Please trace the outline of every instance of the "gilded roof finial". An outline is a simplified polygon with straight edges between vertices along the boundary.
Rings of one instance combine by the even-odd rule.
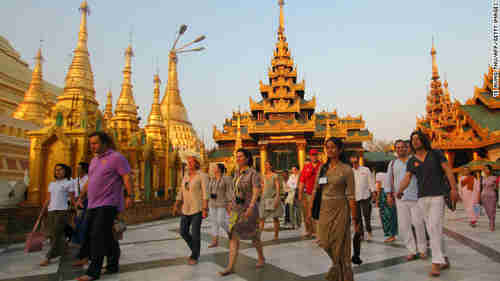
[[[437,53],[435,48],[434,39],[434,35],[432,38],[432,46],[431,50],[432,62],[432,79],[435,80],[439,79],[438,66],[437,67],[436,55]]]
[[[88,37],[87,28],[87,17],[90,13],[90,9],[88,4],[86,0],[83,0],[81,4],[79,9],[81,13],[81,21],[80,25],[79,38],[77,48],[83,50],[87,50],[87,41]]]
[[[112,119],[113,115],[112,108],[113,110],[112,99],[112,94],[111,87],[108,91],[107,96],[107,100],[104,113],[104,119],[107,121]]]
[[[151,126],[155,126],[164,127],[163,119],[161,115],[159,96],[160,96],[160,86],[161,82],[160,78],[158,74],[154,74],[154,86],[155,84],[154,90],[153,101],[151,111],[148,118],[148,125]]]
[[[37,52],[35,59],[36,62],[32,74],[32,79],[30,83],[29,87],[25,94],[22,102],[18,105],[17,109],[13,112],[12,117],[18,119],[31,121],[40,125],[43,125],[43,121],[47,116],[49,109],[46,101],[43,95],[42,82],[43,81],[42,66],[43,59],[42,52],[40,47]]]
[[[137,115],[137,106],[134,99],[133,95],[131,79],[132,70],[131,65],[131,60],[134,55],[134,53],[131,45],[129,45],[125,52],[125,66],[123,72],[123,78],[122,89],[118,100],[116,105],[115,112],[115,117],[125,118],[129,121],[133,123],[138,122]]]

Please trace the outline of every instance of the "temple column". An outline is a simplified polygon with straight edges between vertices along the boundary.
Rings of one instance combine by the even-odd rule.
[[[455,153],[451,151],[446,151],[445,153],[445,157],[446,157],[449,163],[451,168],[453,168],[454,167]]]
[[[41,173],[42,159],[42,146],[38,138],[32,138],[30,148],[29,175],[29,180],[28,193],[27,204],[37,206],[42,204],[41,199],[42,199],[40,187],[42,186],[42,179],[43,177]]]
[[[299,169],[301,170],[303,169],[306,157],[306,143],[297,143],[297,153],[298,157]]]
[[[264,174],[264,171],[265,163],[267,160],[267,144],[261,144],[260,146],[259,144],[260,154],[260,163],[261,173]]]
[[[473,161],[480,160],[479,155],[477,151],[473,151]]]

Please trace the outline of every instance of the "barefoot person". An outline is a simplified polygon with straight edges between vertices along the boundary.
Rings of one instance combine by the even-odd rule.
[[[81,281],[98,280],[100,277],[105,255],[107,260],[106,271],[107,274],[117,273],[119,269],[120,248],[119,243],[114,237],[113,232],[113,226],[119,212],[123,211],[125,206],[130,207],[132,203],[132,183],[130,175],[131,170],[127,160],[121,153],[114,151],[114,144],[110,136],[103,132],[99,131],[89,135],[89,141],[91,150],[95,155],[90,164],[88,180],[81,193],[79,199],[79,205],[87,196],[88,204],[87,214],[88,226],[86,237],[90,244],[90,264],[85,274],[76,280]],[[128,194],[126,202],[124,198],[124,185]]]
[[[176,203],[174,210],[174,215],[178,213],[180,205],[182,204],[182,213],[180,225],[180,234],[192,252],[188,260],[188,265],[196,265],[200,256],[201,238],[201,228],[202,218],[206,218],[208,214],[208,175],[200,171],[200,164],[197,158],[193,156],[188,158],[188,172],[184,177],[181,187],[177,194]]]
[[[470,227],[475,227],[478,219],[477,214],[474,209],[479,203],[480,195],[480,184],[479,180],[474,177],[471,172],[470,168],[466,167],[463,171],[462,175],[459,179],[459,187],[460,195],[470,223]]]
[[[229,245],[229,262],[225,270],[218,273],[222,276],[228,275],[234,272],[234,267],[236,263],[241,239],[246,240],[251,240],[257,251],[258,257],[257,267],[263,267],[265,262],[258,224],[259,214],[257,199],[261,191],[261,180],[259,174],[253,167],[253,160],[249,151],[244,149],[238,149],[236,156],[236,160],[238,167],[234,177],[234,181],[233,198],[230,209],[230,214],[228,234],[230,240]]]
[[[279,176],[272,171],[272,167],[270,161],[265,161],[265,172],[263,178],[263,188],[259,207],[260,221],[260,231],[262,232],[264,229],[264,225],[265,221],[268,217],[272,217],[273,221],[274,233],[274,240],[277,240],[279,237],[279,229],[280,227],[279,218],[283,216],[283,208],[281,204],[280,195],[280,187]]]
[[[210,248],[217,247],[219,239],[224,229],[224,225],[227,224],[228,217],[226,209],[232,198],[231,196],[232,188],[232,177],[224,175],[226,170],[224,164],[220,163],[214,166],[214,177],[210,179],[208,190],[210,197],[209,204],[210,212],[209,219],[212,229],[212,233],[213,237],[212,242],[208,247]]]
[[[357,214],[356,209],[354,180],[353,169],[348,165],[341,162],[343,151],[343,141],[339,138],[329,138],[325,144],[325,149],[327,154],[328,160],[321,168],[317,178],[314,196],[318,196],[318,190],[321,189],[321,203],[319,217],[319,246],[324,249],[332,261],[332,265],[326,277],[330,281],[353,281],[353,273],[351,263],[351,215],[356,232],[360,232],[360,224],[356,221]]]
[[[423,212],[426,225],[429,235],[432,254],[432,268],[429,275],[436,277],[440,275],[440,271],[450,267],[449,260],[446,254],[443,231],[445,208],[445,201],[444,197],[448,191],[448,186],[445,181],[446,176],[450,185],[450,199],[455,203],[458,196],[455,179],[448,161],[440,151],[432,149],[428,138],[420,131],[413,131],[410,138],[412,150],[416,153],[408,160],[407,167],[407,171],[400,185],[400,189],[396,194],[396,198],[402,199],[406,188],[409,186],[412,175],[417,176],[418,188],[418,205]]]
[[[43,207],[42,212],[48,211],[48,217],[47,222],[48,228],[48,232],[50,239],[50,248],[44,260],[40,264],[40,266],[46,266],[50,264],[51,259],[62,256],[64,251],[65,245],[64,228],[68,219],[68,200],[74,201],[73,195],[74,193],[73,184],[71,180],[71,168],[64,164],[56,164],[54,170],[54,176],[55,180],[49,184],[48,190],[47,199]]]
[[[350,161],[354,172],[355,184],[355,193],[358,215],[358,217],[363,218],[359,222],[361,226],[361,232],[363,237],[366,229],[367,235],[366,240],[372,240],[372,227],[371,223],[372,203],[372,199],[375,199],[375,191],[376,191],[374,178],[369,168],[360,165],[360,158],[358,154],[355,154],[350,157]]]
[[[409,141],[400,140],[396,140],[395,145],[397,159],[390,162],[388,166],[385,190],[388,205],[392,206],[396,205],[397,213],[399,234],[402,241],[403,241],[409,252],[406,260],[415,260],[418,254],[421,259],[427,258],[427,240],[425,234],[424,220],[422,210],[417,206],[418,194],[418,189],[416,176],[412,176],[408,187],[401,198],[395,198],[395,194],[399,191],[400,184],[406,173],[408,158],[409,160],[410,146]],[[415,235],[413,234],[412,225],[415,231]]]
[[[483,170],[485,176],[482,180],[483,189],[481,195],[481,201],[483,205],[489,220],[489,227],[491,231],[495,231],[496,207],[496,200],[497,202],[496,191],[498,190],[497,177],[492,175],[492,166],[487,164]]]

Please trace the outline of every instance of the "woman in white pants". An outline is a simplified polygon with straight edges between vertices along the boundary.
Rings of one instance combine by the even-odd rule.
[[[209,220],[211,225],[213,238],[212,243],[207,247],[212,248],[218,246],[218,238],[224,230],[224,226],[227,225],[228,218],[227,211],[228,204],[231,202],[232,178],[228,176],[224,176],[225,170],[226,170],[224,164],[218,163],[215,167],[214,173],[215,177],[212,178],[209,183],[209,190],[210,199],[209,203],[210,213],[210,218]]]

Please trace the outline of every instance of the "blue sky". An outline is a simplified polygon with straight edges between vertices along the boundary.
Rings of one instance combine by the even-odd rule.
[[[444,0],[396,1],[352,0],[319,1],[285,0],[285,32],[301,79],[306,79],[306,98],[317,96],[318,110],[336,108],[341,115],[362,115],[375,138],[388,139],[406,137],[415,126],[416,115],[424,113],[426,95],[431,74],[431,36],[435,37],[440,75],[448,79],[452,96],[463,102],[473,95],[474,86],[480,86],[489,61],[489,23],[490,1]],[[186,42],[202,34],[208,36],[202,45],[207,48],[204,52],[187,54],[179,58],[179,83],[182,97],[192,123],[205,140],[211,139],[213,125],[221,126],[225,118],[230,117],[233,108],[248,109],[249,97],[259,99],[258,81],[266,79],[275,42],[279,18],[278,0],[213,0],[183,1],[149,0],[139,1],[125,0],[89,1],[92,11],[88,21],[89,37],[88,43],[95,80],[96,96],[103,109],[107,90],[111,84],[115,103],[119,95],[124,63],[124,51],[129,42],[129,32],[133,29],[133,45],[136,55],[133,62],[134,95],[142,116],[146,119],[152,101],[155,58],[159,56],[162,93],[166,84],[168,53],[179,25],[184,23],[190,26],[183,39]],[[0,34],[8,38],[14,46],[31,65],[42,36],[44,40],[43,51],[45,57],[44,78],[62,87],[65,75],[71,60],[70,54],[76,45],[79,22],[79,0],[2,0],[0,14]]]

